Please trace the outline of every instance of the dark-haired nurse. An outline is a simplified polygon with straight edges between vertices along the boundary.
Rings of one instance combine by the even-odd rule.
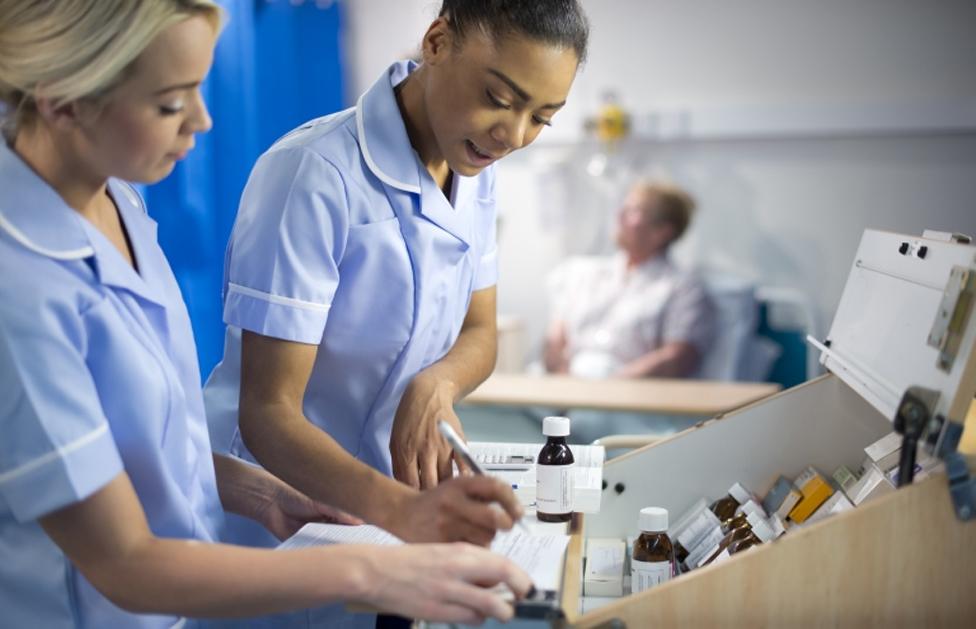
[[[396,62],[347,110],[308,122],[276,142],[257,162],[245,188],[225,261],[224,318],[228,326],[224,357],[207,382],[206,399],[214,445],[257,463],[305,493],[375,523],[408,541],[463,540],[485,545],[511,519],[499,510],[487,520],[479,508],[485,501],[513,502],[510,488],[483,478],[438,485],[451,474],[451,450],[437,437],[436,420],[441,417],[462,430],[452,405],[490,375],[496,357],[496,223],[494,162],[532,143],[563,107],[586,50],[588,23],[577,0],[447,0],[422,38],[422,63]],[[273,538],[256,529],[235,541],[273,544]]]

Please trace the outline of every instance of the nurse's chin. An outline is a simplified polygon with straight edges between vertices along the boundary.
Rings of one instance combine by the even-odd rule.
[[[459,175],[467,177],[473,177],[478,175],[494,162],[484,165],[473,165],[464,161],[460,161],[459,163],[449,165],[452,171]]]
[[[143,172],[133,173],[119,178],[130,182],[151,185],[159,182],[171,174],[175,167],[176,161],[168,157],[159,165],[154,168],[141,171]]]

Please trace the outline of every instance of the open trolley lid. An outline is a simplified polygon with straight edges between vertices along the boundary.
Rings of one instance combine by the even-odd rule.
[[[958,241],[950,234],[927,231],[922,238],[867,229],[863,235],[828,336],[822,343],[810,339],[821,351],[821,363],[856,391],[886,417],[894,419],[904,393],[913,387],[921,387],[938,394],[932,401],[932,414],[957,423],[963,422],[976,389],[976,294],[976,246]]]

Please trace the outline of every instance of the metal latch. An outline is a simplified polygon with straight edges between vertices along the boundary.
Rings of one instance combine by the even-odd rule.
[[[898,486],[911,484],[914,478],[914,471],[917,448],[920,442],[927,441],[926,437],[934,432],[936,436],[942,429],[942,423],[937,419],[933,421],[934,414],[939,398],[938,391],[912,385],[904,394],[897,408],[893,423],[896,432],[903,435],[899,465]]]
[[[974,300],[974,273],[972,269],[956,265],[952,270],[928,338],[928,344],[939,350],[938,367],[944,371],[950,371],[958,352]]]
[[[964,455],[957,451],[963,430],[963,425],[949,420],[935,412],[939,397],[938,391],[916,386],[912,386],[907,390],[899,403],[893,423],[895,430],[903,436],[899,465],[898,487],[912,483],[914,477],[916,452],[920,443],[944,462],[948,479],[950,496],[957,516],[960,520],[966,521],[976,518],[976,480],[971,475]]]

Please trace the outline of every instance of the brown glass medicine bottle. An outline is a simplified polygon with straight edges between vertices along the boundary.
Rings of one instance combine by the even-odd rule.
[[[565,522],[570,520],[573,511],[574,473],[575,461],[571,450],[566,442],[566,438],[570,433],[570,419],[566,417],[546,417],[543,421],[543,433],[548,438],[537,458],[536,470],[537,480],[537,518],[544,522]]]
[[[631,562],[632,570],[632,593],[638,593],[669,580],[674,576],[674,550],[670,539],[667,534],[668,522],[668,510],[657,507],[648,507],[641,510],[639,516],[639,526],[641,534],[634,543]]]
[[[770,542],[776,538],[776,533],[772,527],[765,521],[761,521],[757,516],[749,515],[750,529],[750,534],[743,539],[736,541],[728,547],[729,554],[735,554],[742,551],[757,545]]]
[[[719,543],[711,554],[703,561],[699,565],[699,567],[710,564],[724,551],[729,548],[734,544],[752,535],[752,531],[751,526],[747,518],[747,513],[740,512],[731,520],[728,532]]]
[[[712,503],[710,507],[711,511],[718,517],[724,530],[728,530],[731,521],[739,507],[747,502],[750,498],[750,493],[740,483],[735,483],[729,490],[728,495]]]

